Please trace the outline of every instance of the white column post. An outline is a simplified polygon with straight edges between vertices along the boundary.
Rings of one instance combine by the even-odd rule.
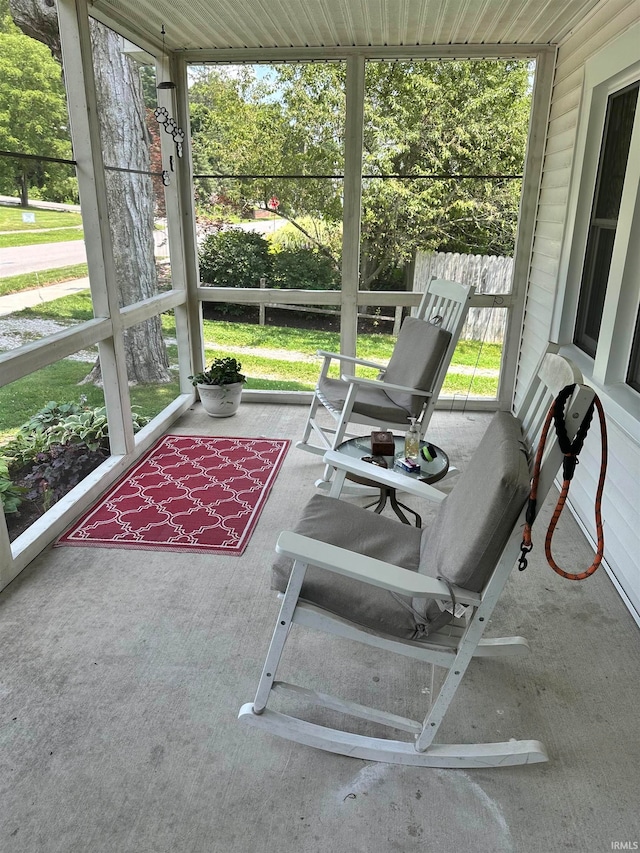
[[[363,140],[365,57],[361,54],[348,56],[346,75],[346,104],[345,127],[343,227],[341,327],[341,353],[351,356],[356,356],[357,328],[357,298],[359,283],[362,176],[362,154]]]
[[[135,447],[130,413],[131,409],[117,285],[113,257],[98,114],[88,16],[86,0],[58,0],[58,14],[64,73],[74,154],[77,164],[77,171],[94,313],[98,317],[111,318],[113,336],[98,344],[109,425],[111,453],[117,455],[131,452]]]
[[[556,49],[551,48],[545,52],[537,55],[534,89],[518,221],[518,229],[514,254],[512,290],[513,294],[513,306],[510,311],[505,337],[499,386],[499,408],[507,411],[511,406],[514,392],[516,372],[518,363],[527,287],[534,237],[548,121],[555,68]]]

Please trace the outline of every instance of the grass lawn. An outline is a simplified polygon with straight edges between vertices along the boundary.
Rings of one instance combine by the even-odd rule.
[[[67,228],[83,224],[81,213],[68,211],[57,211],[32,207],[25,208],[7,205],[0,205],[0,232],[7,231],[26,231],[45,228]],[[34,213],[36,222],[28,223],[23,221],[22,216],[23,212]]]
[[[76,228],[64,228],[58,231],[28,232],[23,232],[15,234],[0,233],[0,248],[10,248],[38,244],[43,244],[81,240],[84,238],[82,227]]]
[[[0,296],[72,280],[88,276],[88,264],[79,264],[36,272],[32,272],[0,279]]]
[[[72,295],[54,300],[29,308],[24,309],[13,316],[22,317],[29,317],[55,320],[70,325],[92,319],[94,315],[90,291],[86,290]]]
[[[247,389],[312,390],[317,379],[321,360],[314,356],[318,349],[336,351],[339,347],[339,333],[334,333],[226,322],[204,321],[205,352],[208,364],[215,357],[231,355],[239,359],[248,378]],[[89,371],[89,364],[64,360],[0,389],[0,437],[15,429],[51,399],[59,402],[77,400],[81,394],[86,394],[91,405],[102,405],[102,390],[89,385],[76,385]],[[478,341],[461,341],[457,348],[443,388],[445,395],[496,397],[502,347],[497,344],[482,344]],[[87,291],[27,309],[14,316],[50,319],[66,324],[75,324],[93,318],[90,295]],[[132,402],[149,416],[155,415],[179,393],[176,381],[167,386],[131,387]],[[385,363],[391,355],[394,341],[392,335],[370,334],[358,337],[358,356]],[[168,339],[176,337],[173,313],[162,314],[163,335]],[[177,346],[169,339],[168,350],[171,362],[177,361]],[[480,372],[473,376],[476,366]]]
[[[0,441],[10,437],[18,427],[50,401],[63,402],[79,402],[81,395],[86,396],[88,406],[104,406],[104,395],[102,389],[89,384],[78,385],[91,369],[90,363],[67,360],[61,360],[0,389]],[[159,386],[135,386],[130,389],[131,403],[142,413],[150,417],[155,416],[179,394],[178,380],[165,385]]]

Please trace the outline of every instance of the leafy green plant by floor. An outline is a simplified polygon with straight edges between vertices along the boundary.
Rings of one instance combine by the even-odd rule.
[[[80,411],[71,413],[49,431],[52,441],[65,445],[76,442],[84,442],[92,450],[101,449],[109,453],[110,448],[106,406],[92,408],[85,408]],[[131,415],[134,434],[149,422],[149,418],[132,409]]]
[[[87,398],[81,397],[79,402],[70,402],[60,404],[54,401],[50,401],[44,406],[20,427],[20,432],[27,434],[33,432],[43,433],[61,424],[65,419],[71,415],[78,414],[83,411]]]
[[[93,451],[100,450],[108,454],[110,450],[106,406],[88,407],[84,395],[79,402],[59,403],[55,401],[50,401],[21,426],[14,438],[0,447],[0,456],[5,460],[11,474],[22,472],[38,459],[39,454],[47,453],[52,446],[84,443]],[[144,416],[135,409],[131,412],[134,434],[149,422],[149,418]]]
[[[12,475],[26,468],[36,457],[38,453],[46,451],[50,443],[48,436],[43,432],[36,432],[24,433],[19,431],[11,440],[0,446],[0,464],[4,461]]]
[[[246,376],[241,373],[242,364],[233,357],[214,358],[209,368],[202,372],[188,377],[194,386],[201,385],[227,385],[246,382]]]
[[[4,460],[0,459],[0,501],[5,514],[17,513],[27,489],[14,483],[9,476],[8,466]]]
[[[52,444],[47,451],[38,454],[30,473],[25,476],[23,481],[27,491],[25,499],[35,501],[41,498],[44,512],[77,485],[103,461],[109,456],[104,449],[93,449],[85,442],[81,441],[72,444]]]
[[[109,451],[108,425],[106,407],[98,407],[93,409],[88,409],[71,414],[60,423],[51,429],[51,439],[63,445],[76,442],[85,443],[93,452],[99,448]]]

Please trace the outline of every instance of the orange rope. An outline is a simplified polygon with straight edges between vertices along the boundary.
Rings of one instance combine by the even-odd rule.
[[[570,486],[571,478],[565,476],[557,504],[548,528],[545,540],[545,553],[548,564],[556,573],[569,580],[584,580],[594,573],[601,564],[604,553],[604,538],[601,512],[602,498],[607,466],[608,444],[604,410],[599,398],[595,395],[594,404],[598,411],[601,435],[601,461],[600,474],[595,499],[595,519],[597,538],[597,549],[595,558],[590,567],[583,572],[575,573],[566,572],[555,562],[551,550],[552,539],[560,516],[565,505]],[[535,518],[535,508],[539,475],[545,445],[551,423],[554,418],[557,402],[557,398],[551,406],[544,424],[535,460],[527,519],[524,529],[519,566],[520,570],[526,569],[527,561],[526,556],[532,549],[531,529]],[[574,457],[574,465],[577,464],[577,453],[565,453],[565,457]]]

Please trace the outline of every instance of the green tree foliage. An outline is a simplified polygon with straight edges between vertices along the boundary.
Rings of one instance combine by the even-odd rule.
[[[244,175],[265,174],[265,164],[272,170],[281,163],[280,147],[285,134],[280,106],[269,100],[269,89],[255,80],[250,68],[241,67],[237,75],[231,75],[223,69],[203,69],[190,91],[194,168],[195,174],[223,174]],[[223,179],[214,181],[206,179],[197,182],[197,199],[203,204],[220,202],[238,211],[261,200],[265,207],[271,184],[263,180],[243,179]]]
[[[44,45],[24,35],[13,23],[5,4],[0,5],[0,150],[68,159],[72,158],[65,96],[59,65]],[[20,194],[23,178],[38,195],[53,201],[75,200],[76,184],[73,166],[0,157],[0,193],[12,195]]]
[[[506,254],[513,252],[520,190],[519,179],[464,177],[518,175],[522,173],[530,105],[530,64],[513,61],[368,62],[366,76],[363,176],[363,188],[361,287],[387,284],[418,249]],[[269,75],[257,77],[246,67],[236,76],[228,72],[207,70],[192,88],[192,121],[196,172],[243,175],[308,175],[306,179],[259,177],[210,182],[206,192],[224,194],[238,206],[254,203],[264,206],[273,195],[279,199],[278,211],[339,265],[339,254],[304,225],[304,217],[321,218],[330,229],[341,221],[344,161],[345,66],[341,63],[276,65]],[[452,177],[432,179],[420,175]]]
[[[437,63],[370,63],[367,67],[366,86],[363,173],[373,175],[397,175],[389,179],[366,178],[363,195],[364,277],[376,277],[400,262],[408,260],[417,249],[507,255],[513,252],[521,181],[464,177],[479,175],[518,175],[522,173],[530,105],[528,64],[523,62],[455,61]],[[446,179],[418,178],[419,175],[452,176]]]

